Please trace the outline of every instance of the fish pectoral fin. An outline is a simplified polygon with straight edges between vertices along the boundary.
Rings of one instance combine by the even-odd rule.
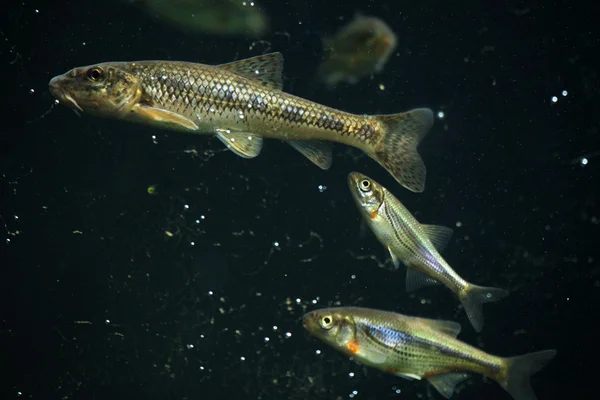
[[[372,363],[377,364],[382,364],[386,362],[387,357],[385,353],[376,349],[365,346],[360,343],[356,340],[350,340],[343,344],[352,354],[359,356],[362,359],[367,360]],[[342,344],[338,342],[339,346]]]
[[[283,56],[280,52],[275,52],[224,64],[218,65],[217,67],[237,74],[261,83],[265,88],[277,90],[281,90],[283,86],[282,74],[283,66]]]
[[[323,170],[329,169],[332,163],[332,147],[330,143],[324,141],[312,140],[303,140],[299,141],[287,141],[291,146],[302,154],[308,159]]]
[[[455,338],[457,337],[461,330],[461,326],[458,322],[443,320],[436,320],[424,318],[414,317],[420,323],[430,328]]]
[[[451,238],[453,233],[452,229],[447,227],[435,225],[431,225],[421,224],[421,228],[434,246],[441,253],[447,245]]]
[[[440,282],[429,276],[413,268],[407,268],[406,283],[406,291],[409,293],[417,290],[423,287],[436,285],[441,283]]]
[[[359,348],[359,350],[357,354],[373,363],[378,364],[382,364],[386,362],[387,357],[384,353],[374,349],[370,349],[362,347],[363,348]]]
[[[229,149],[239,156],[248,159],[258,156],[262,148],[263,141],[262,137],[250,133],[226,130],[217,128],[216,133],[217,138],[223,142],[226,146]]]
[[[464,372],[448,372],[450,373],[445,373],[428,377],[427,379],[435,388],[439,393],[447,399],[451,397],[457,384],[468,378],[468,374]]]
[[[150,106],[139,104],[132,110],[139,117],[149,120],[166,124],[167,125],[174,126],[184,130],[197,131],[199,128],[195,122],[184,116],[170,111]]]

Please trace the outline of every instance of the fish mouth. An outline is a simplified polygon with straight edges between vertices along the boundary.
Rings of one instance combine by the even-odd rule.
[[[64,89],[62,85],[64,78],[61,74],[51,79],[49,83],[49,89],[52,95],[59,101],[71,106],[75,109],[83,113],[83,110],[72,96],[66,91]]]
[[[358,183],[360,180],[365,178],[366,177],[362,174],[358,172],[350,172],[347,177],[347,182],[350,189],[354,196],[355,192],[355,191],[358,187]]]

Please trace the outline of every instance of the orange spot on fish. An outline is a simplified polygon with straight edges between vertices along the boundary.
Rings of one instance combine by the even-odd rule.
[[[359,350],[359,345],[358,341],[354,340],[352,341],[351,341],[347,344],[347,348],[354,354],[358,354]]]
[[[462,369],[455,367],[450,366],[445,368],[436,370],[429,371],[424,373],[423,376],[425,378],[431,377],[433,376],[442,374],[455,371],[462,371],[460,370]]]
[[[375,219],[378,215],[377,211],[373,211],[371,214],[371,219]]]

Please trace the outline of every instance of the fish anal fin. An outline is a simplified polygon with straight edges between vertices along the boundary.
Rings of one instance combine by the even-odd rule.
[[[262,83],[267,89],[281,90],[283,86],[282,74],[283,68],[283,56],[280,52],[275,52],[224,64],[218,65],[218,68],[232,72],[236,74]]]
[[[426,171],[425,165],[417,151],[418,144],[427,134],[433,124],[433,112],[428,108],[412,109],[404,113],[388,115],[378,115],[373,117],[380,125],[384,137],[380,144],[368,154],[387,170],[401,185],[414,192],[423,192],[425,187]]]
[[[438,252],[442,252],[445,248],[452,237],[453,231],[452,229],[444,226],[435,225],[431,225],[421,224],[421,228],[438,251]]]
[[[448,372],[430,376],[426,378],[434,387],[441,395],[448,399],[451,397],[457,384],[468,378],[468,374],[464,372]]]
[[[142,104],[139,104],[132,110],[138,118],[148,121],[148,120],[152,121],[182,130],[191,131],[197,131],[199,128],[195,122],[186,117],[176,113],[166,110]]]
[[[441,332],[449,336],[456,338],[461,330],[461,326],[458,322],[443,320],[438,320],[423,318],[415,317],[415,320],[419,322],[419,323],[439,332]]]
[[[421,272],[413,268],[407,268],[406,283],[406,291],[409,293],[417,290],[423,287],[436,285],[441,283],[440,282]]]
[[[246,132],[233,131],[221,129],[216,129],[216,137],[223,142],[227,147],[229,149],[239,156],[248,159],[258,156],[262,148],[263,138]]]
[[[314,140],[303,140],[299,141],[287,141],[291,146],[302,154],[313,163],[322,169],[325,170],[329,169],[332,163],[332,147],[329,142]]]

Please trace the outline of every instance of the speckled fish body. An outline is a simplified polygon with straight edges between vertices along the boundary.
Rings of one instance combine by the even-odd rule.
[[[475,330],[481,331],[483,327],[483,319],[482,304],[499,300],[507,296],[508,292],[502,289],[474,285],[461,278],[440,255],[440,251],[446,246],[452,234],[452,230],[442,226],[420,224],[401,202],[384,187],[364,174],[353,172],[348,175],[348,185],[362,216],[375,235],[388,251],[397,268],[402,262],[407,268],[406,288],[409,292],[424,286],[441,283],[447,287],[460,299]]]
[[[535,400],[535,395],[529,384],[529,377],[540,369],[555,356],[556,350],[547,350],[516,357],[505,358],[492,355],[456,339],[461,327],[455,322],[412,317],[390,312],[358,307],[335,307],[308,312],[303,318],[303,324],[307,331],[338,350],[364,364],[401,377],[418,380],[427,379],[445,398],[450,398],[454,391],[455,386],[467,377],[467,373],[481,374],[497,381],[517,400]]]
[[[50,91],[64,104],[85,113],[138,122],[184,132],[214,134],[237,154],[246,158],[256,157],[261,151],[263,137],[287,141],[319,167],[326,169],[331,165],[331,150],[329,142],[335,142],[359,148],[381,164],[405,187],[418,193],[424,189],[425,167],[416,150],[417,145],[432,126],[432,114],[430,109],[415,109],[401,114],[363,116],[347,113],[282,92],[282,56],[278,52],[226,64],[215,66],[185,62],[163,61],[111,62],[76,68],[51,80]]]

